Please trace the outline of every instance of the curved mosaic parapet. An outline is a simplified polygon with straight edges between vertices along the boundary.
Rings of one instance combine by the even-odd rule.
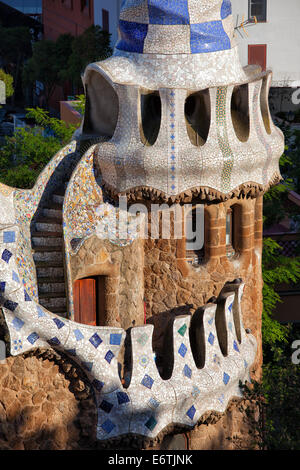
[[[2,307],[10,334],[11,352],[14,356],[36,348],[54,348],[67,354],[83,368],[94,389],[98,413],[97,435],[100,441],[127,434],[133,434],[153,438],[170,425],[181,425],[192,428],[205,412],[212,410],[224,412],[231,397],[241,397],[239,383],[250,379],[249,372],[256,353],[256,340],[252,335],[246,334],[241,321],[240,301],[244,284],[236,285],[220,298],[217,304],[208,304],[196,313],[191,322],[191,316],[182,316],[175,318],[173,325],[173,358],[169,355],[168,360],[173,360],[173,370],[170,380],[163,380],[158,372],[152,347],[153,325],[133,328],[131,334],[132,361],[130,382],[126,388],[122,384],[119,372],[118,356],[123,345],[126,333],[122,328],[96,327],[79,324],[59,317],[51,313],[29,297],[17,280],[13,278],[14,256],[6,260],[2,250],[1,267],[1,286]],[[199,369],[199,359],[202,354],[203,366]],[[222,325],[221,331],[217,328],[220,321]]]
[[[0,183],[0,207],[1,205],[0,229],[5,228],[3,235],[3,243],[5,244],[7,256],[11,256],[11,249],[14,253],[15,272],[14,279],[21,279],[21,282],[28,295],[38,301],[38,297],[36,271],[32,253],[31,240],[30,225],[43,195],[46,187],[51,177],[62,161],[67,159],[71,162],[77,155],[77,141],[73,140],[56,154],[46,166],[39,176],[33,188],[29,190],[23,190],[14,188],[10,188]]]

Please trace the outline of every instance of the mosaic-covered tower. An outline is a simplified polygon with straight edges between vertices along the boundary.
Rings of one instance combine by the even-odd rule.
[[[284,144],[282,132],[273,125],[268,106],[271,72],[262,72],[258,66],[241,67],[235,42],[230,0],[124,0],[121,8],[118,40],[112,58],[88,66],[83,77],[86,94],[86,110],[83,124],[74,141],[55,156],[29,192],[1,186],[1,279],[2,307],[10,335],[11,352],[14,356],[36,348],[52,348],[68,355],[82,367],[93,387],[98,415],[97,438],[105,442],[130,436],[154,439],[188,429],[191,448],[207,448],[203,426],[193,429],[204,415],[225,411],[232,398],[241,397],[239,382],[249,381],[249,374],[259,379],[262,359],[261,344],[262,281],[261,268],[262,240],[262,199],[265,191],[280,180],[279,160]],[[192,238],[204,241],[195,245],[188,234],[188,226],[193,230]]]

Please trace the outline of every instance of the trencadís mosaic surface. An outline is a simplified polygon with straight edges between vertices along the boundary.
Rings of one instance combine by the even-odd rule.
[[[241,395],[239,383],[250,379],[249,374],[255,359],[257,346],[255,338],[244,330],[242,321],[241,302],[244,285],[240,280],[227,286],[216,302],[205,305],[192,316],[177,316],[172,325],[173,352],[164,351],[172,369],[169,379],[163,380],[156,364],[152,346],[153,325],[138,326],[131,328],[132,366],[122,384],[118,356],[125,343],[126,332],[123,328],[86,326],[73,321],[74,304],[70,260],[91,237],[102,238],[122,252],[140,237],[144,220],[129,216],[129,224],[116,232],[113,221],[123,217],[115,201],[119,194],[154,201],[185,202],[185,198],[201,197],[202,203],[223,201],[232,197],[256,197],[281,179],[278,162],[284,147],[283,135],[273,124],[268,108],[267,98],[271,82],[271,72],[261,72],[259,67],[241,67],[235,42],[230,0],[123,0],[121,8],[118,40],[113,56],[104,61],[89,65],[84,76],[88,104],[83,125],[72,142],[55,155],[40,176],[32,190],[13,189],[0,184],[0,293],[1,305],[9,330],[12,355],[18,355],[34,348],[54,348],[67,354],[82,366],[94,388],[98,413],[98,439],[105,440],[130,433],[153,438],[171,424],[193,427],[204,413],[209,410],[224,411],[230,399]],[[33,257],[31,224],[49,188],[65,163],[69,162],[72,173],[59,197],[63,200],[61,227],[63,263],[62,271],[67,287],[67,319],[43,307],[38,292],[36,264]],[[86,152],[79,151],[79,142],[92,136],[99,143],[89,146]],[[217,315],[224,327],[222,333],[217,327]],[[49,230],[48,222],[40,224]],[[55,206],[50,211],[59,212]]]

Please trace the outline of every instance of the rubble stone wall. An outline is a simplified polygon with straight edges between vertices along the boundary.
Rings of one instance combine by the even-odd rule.
[[[188,264],[186,260],[185,240],[161,240],[149,239],[145,241],[145,266],[144,270],[145,284],[145,295],[147,310],[147,322],[155,324],[154,337],[155,347],[160,353],[163,347],[164,333],[171,318],[179,314],[192,313],[211,299],[219,295],[225,283],[242,277],[245,287],[242,303],[243,320],[245,328],[250,328],[258,343],[258,352],[256,362],[254,366],[255,377],[259,379],[262,360],[261,330],[262,292],[261,255],[262,245],[262,198],[240,200],[234,199],[224,203],[205,205],[205,262],[196,267]],[[235,235],[236,255],[230,260],[226,254],[226,213],[229,208],[235,206]],[[152,221],[149,217],[149,226]]]

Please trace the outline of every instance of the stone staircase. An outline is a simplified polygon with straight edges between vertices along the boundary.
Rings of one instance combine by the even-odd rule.
[[[50,198],[50,202],[45,204],[40,213],[35,221],[34,230],[32,234],[32,239],[33,257],[36,265],[39,300],[40,304],[52,312],[62,316],[66,317],[67,312],[66,289],[64,273],[63,236],[62,221],[62,209],[64,197],[64,190],[60,191],[55,191]]]

